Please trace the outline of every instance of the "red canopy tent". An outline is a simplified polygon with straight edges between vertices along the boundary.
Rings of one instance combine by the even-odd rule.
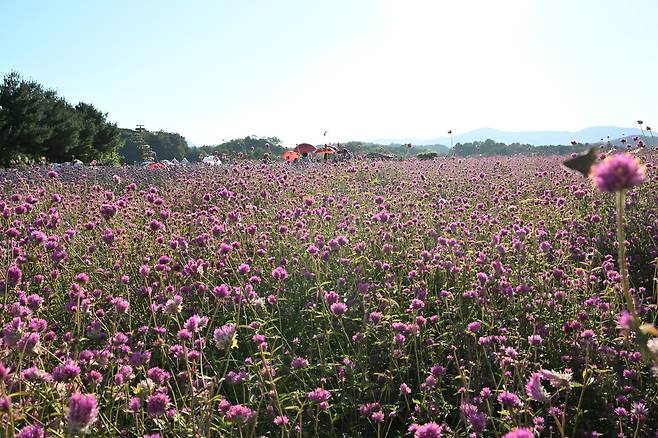
[[[308,143],[301,143],[294,148],[294,151],[300,154],[307,153],[311,153],[315,151],[316,149],[314,146]]]

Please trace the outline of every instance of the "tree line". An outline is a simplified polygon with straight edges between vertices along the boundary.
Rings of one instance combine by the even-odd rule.
[[[279,138],[251,136],[225,141],[219,144],[191,148],[183,135],[171,132],[123,129],[108,120],[107,115],[92,104],[83,102],[73,105],[55,91],[44,87],[35,81],[24,78],[14,71],[5,76],[0,88],[0,166],[8,166],[26,164],[81,161],[87,163],[95,161],[102,164],[138,163],[153,157],[159,160],[186,159],[191,162],[200,161],[207,155],[216,155],[222,158],[260,159],[267,153],[277,157],[286,150]],[[590,144],[536,146],[516,143],[507,144],[488,139],[484,141],[458,143],[451,149],[441,145],[419,146],[392,144],[386,145],[354,141],[339,145],[357,155],[375,153],[401,157],[417,156],[421,158],[447,154],[451,156],[540,155],[565,154],[589,149]]]
[[[95,162],[102,164],[138,163],[149,157],[155,157],[159,160],[176,160],[200,161],[205,155],[217,155],[227,157],[260,158],[266,153],[279,155],[285,150],[278,138],[250,136],[227,141],[217,145],[197,147],[190,147],[184,136],[174,132],[123,129],[108,120],[107,115],[92,104],[83,102],[73,105],[55,91],[47,88],[33,80],[24,78],[17,71],[6,74],[0,87],[0,166],[9,166],[80,161],[87,163]]]
[[[92,104],[81,102],[74,106],[69,103],[54,90],[48,89],[34,81],[22,78],[18,73],[13,72],[6,75],[0,88],[0,164],[5,166],[41,162],[60,162],[78,159],[88,162],[95,160],[101,162],[114,163],[120,161],[117,151],[121,143],[120,132],[116,125],[107,121],[107,114],[100,111]]]
[[[564,155],[574,152],[579,153],[588,150],[592,145],[588,143],[578,143],[570,145],[552,145],[536,146],[528,144],[513,143],[509,144],[499,142],[489,139],[486,140],[462,143],[457,143],[450,151],[449,155],[458,157],[479,156],[494,156],[517,155],[540,155],[544,156],[551,155]]]

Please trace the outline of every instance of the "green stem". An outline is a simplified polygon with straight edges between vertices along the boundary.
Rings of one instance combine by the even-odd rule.
[[[618,261],[620,272],[622,279],[622,289],[628,310],[635,320],[637,316],[634,302],[629,291],[630,286],[629,285],[628,273],[626,265],[626,255],[625,240],[624,221],[625,199],[625,191],[621,190],[615,193],[616,205],[617,239],[618,243]]]

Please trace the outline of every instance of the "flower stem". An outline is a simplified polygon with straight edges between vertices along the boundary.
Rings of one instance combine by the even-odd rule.
[[[630,294],[629,287],[630,289],[626,261],[626,253],[625,240],[624,221],[625,199],[625,190],[621,190],[616,192],[615,196],[616,204],[617,239],[618,243],[618,261],[620,272],[622,279],[622,289],[628,312],[633,316],[634,320],[636,320],[637,316],[634,302]]]

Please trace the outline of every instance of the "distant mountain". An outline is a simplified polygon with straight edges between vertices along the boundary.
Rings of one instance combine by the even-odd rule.
[[[645,131],[645,135],[628,135],[624,137],[613,139],[609,141],[611,145],[618,148],[629,147],[634,147],[637,143],[638,140],[641,140],[645,146],[652,147],[658,146],[658,136],[652,135],[651,131],[648,135]]]
[[[612,126],[595,126],[576,131],[504,131],[486,127],[453,136],[452,140],[453,144],[480,141],[488,139],[508,144],[516,143],[536,145],[567,145],[574,141],[581,143],[592,143],[617,139],[624,137],[631,138],[642,134],[639,128],[624,128]],[[412,138],[400,139],[379,139],[374,142],[384,144],[391,143],[411,143],[418,146],[439,144],[446,145],[451,145],[451,137],[445,136],[425,140]]]

